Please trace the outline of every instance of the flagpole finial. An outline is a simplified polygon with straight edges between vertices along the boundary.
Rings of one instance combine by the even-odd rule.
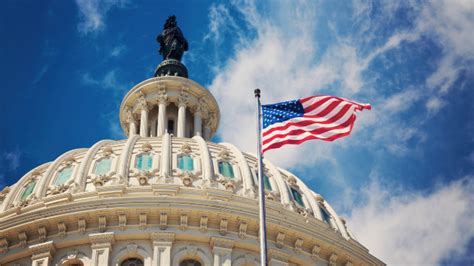
[[[256,97],[260,97],[260,92],[261,92],[259,88],[258,88],[254,90],[255,96]]]

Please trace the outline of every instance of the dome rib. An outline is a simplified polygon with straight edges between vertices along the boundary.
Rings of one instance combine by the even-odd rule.
[[[80,149],[75,149],[67,152],[63,154],[56,158],[53,162],[48,168],[45,173],[39,181],[36,188],[35,195],[38,199],[45,197],[49,185],[48,185],[55,171],[62,162],[69,157],[71,157],[71,158],[76,154],[80,152],[86,152],[88,148],[78,148]]]
[[[280,190],[280,194],[281,202],[284,206],[286,208],[290,208],[291,204],[290,197],[288,189],[288,187],[282,176],[280,171],[269,161],[265,159],[263,159],[264,164],[275,176],[275,180],[278,185]]]
[[[117,165],[118,171],[118,177],[122,180],[127,179],[128,181],[129,163],[132,151],[133,148],[135,144],[140,137],[138,135],[134,135],[136,136],[129,137],[121,153],[119,160],[119,164]]]
[[[254,186],[253,182],[252,177],[248,163],[245,158],[242,152],[239,150],[233,145],[229,143],[223,143],[225,142],[221,143],[220,144],[228,148],[235,156],[238,162],[238,164],[243,176],[242,181],[243,181],[244,195],[249,196],[253,198],[257,197],[256,196],[254,192]]]
[[[111,140],[101,140],[93,145],[87,152],[80,165],[78,174],[75,177],[74,181],[79,187],[80,191],[84,191],[86,186],[87,178],[87,173],[86,171],[91,165],[94,157],[100,149],[108,144],[113,143],[113,141]]]
[[[207,144],[204,139],[200,136],[195,136],[191,139],[194,139],[198,145],[200,150],[201,158],[203,162],[202,171],[203,183],[207,183],[209,185],[213,179],[214,177],[214,173],[212,165],[212,161],[210,153]]]

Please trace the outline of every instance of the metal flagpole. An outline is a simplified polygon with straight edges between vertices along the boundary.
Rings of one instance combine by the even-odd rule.
[[[266,229],[266,223],[265,204],[264,181],[263,173],[262,166],[263,168],[262,157],[261,129],[261,110],[260,93],[260,89],[256,88],[254,91],[257,102],[257,147],[258,169],[259,193],[259,215],[260,219],[259,224],[260,248],[260,265],[263,266],[269,265],[267,263],[267,252]]]

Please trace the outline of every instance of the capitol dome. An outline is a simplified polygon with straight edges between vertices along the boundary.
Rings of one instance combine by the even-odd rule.
[[[212,143],[211,139],[218,127],[220,116],[218,104],[209,91],[188,78],[179,62],[165,62],[158,67],[155,76],[136,85],[125,96],[120,108],[120,123],[127,136],[126,140],[101,140],[91,147],[68,151],[53,161],[36,167],[0,193],[0,265],[146,265],[259,265],[257,161],[255,155],[243,152],[230,143]],[[295,175],[264,160],[264,178],[267,207],[267,237],[269,244],[269,265],[384,265],[360,244],[346,226],[345,222],[322,196],[311,190]]]

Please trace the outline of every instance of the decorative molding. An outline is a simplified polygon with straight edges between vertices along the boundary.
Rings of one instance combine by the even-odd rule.
[[[181,214],[180,217],[180,230],[184,230],[183,231],[187,230],[188,226],[188,216],[185,214]]]
[[[159,226],[161,230],[163,230],[167,229],[168,219],[167,213],[162,213],[164,212],[160,213],[160,222]]]
[[[31,259],[32,260],[34,260],[48,257],[51,258],[55,251],[55,247],[54,246],[53,241],[50,241],[46,242],[29,246],[29,249],[32,254]]]
[[[246,222],[240,222],[239,227],[239,238],[243,239],[246,238],[247,232],[247,228],[248,226]]]
[[[200,221],[200,228],[199,230],[203,233],[207,232],[208,228],[208,216],[201,216]]]
[[[295,253],[300,254],[302,252],[302,248],[304,241],[302,238],[297,238],[294,244],[294,249]]]
[[[337,261],[338,257],[337,254],[333,253],[332,253],[329,258],[329,265],[331,266],[335,266],[337,265]]]
[[[10,188],[9,186],[5,186],[7,187],[4,187],[0,193],[0,201],[2,201],[6,198],[7,194],[10,192]]]
[[[234,247],[234,240],[225,238],[217,237],[211,237],[210,241],[210,245],[212,248],[216,248],[216,247],[220,248],[231,249]]]
[[[189,101],[189,97],[188,88],[183,86],[178,97],[178,107],[186,107],[188,105]]]
[[[139,216],[139,227],[141,230],[145,230],[147,227],[147,214],[145,213],[140,213]]]
[[[175,239],[175,233],[169,232],[152,232],[150,236],[153,241],[154,245],[158,244],[169,243],[173,243]]]
[[[119,225],[120,230],[126,230],[127,224],[127,218],[126,214],[122,213],[118,215]]]
[[[151,149],[153,149],[151,144],[149,142],[145,142],[141,147],[141,151],[145,152],[149,152],[153,150]]]
[[[184,143],[180,148],[180,153],[189,154],[193,153],[192,152],[192,148],[191,145],[187,144],[189,143]]]
[[[146,99],[146,95],[141,92],[139,92],[139,96],[137,100],[137,109],[144,110],[148,111],[148,105]]]
[[[281,232],[278,232],[277,236],[276,237],[276,241],[275,246],[280,249],[283,248],[284,244],[285,237],[285,233]]]
[[[84,234],[86,230],[86,220],[84,218],[80,218],[78,221],[78,231],[80,234]]]
[[[345,264],[345,266],[353,266],[353,263],[351,261],[347,261]]]
[[[25,248],[27,245],[28,238],[26,233],[27,232],[23,231],[18,234],[19,244],[20,247]]]
[[[8,252],[8,247],[9,243],[7,239],[5,238],[0,238],[0,254],[4,254]]]
[[[57,224],[58,228],[58,233],[60,237],[64,237],[66,236],[66,232],[67,228],[65,223],[64,222],[60,222]]]
[[[318,260],[320,258],[320,254],[319,256],[321,249],[322,248],[318,245],[314,245],[314,246],[311,252],[311,255],[314,260]]]
[[[226,219],[221,219],[219,229],[219,234],[224,236],[225,235],[227,234],[228,230],[228,220]]]
[[[38,238],[40,242],[41,241],[42,242],[46,240],[47,236],[47,230],[45,226],[42,226],[38,227],[38,236],[39,234]]]
[[[106,216],[102,215],[98,217],[98,231],[101,232],[105,232],[106,230],[107,221],[106,220]]]
[[[91,244],[92,249],[107,247],[111,247],[111,246],[115,241],[114,233],[112,232],[105,232],[107,233],[102,233],[90,234],[89,236],[89,240]]]
[[[160,84],[158,85],[159,87],[157,101],[158,104],[163,104],[167,105],[168,103],[168,99],[165,85],[164,84]]]

